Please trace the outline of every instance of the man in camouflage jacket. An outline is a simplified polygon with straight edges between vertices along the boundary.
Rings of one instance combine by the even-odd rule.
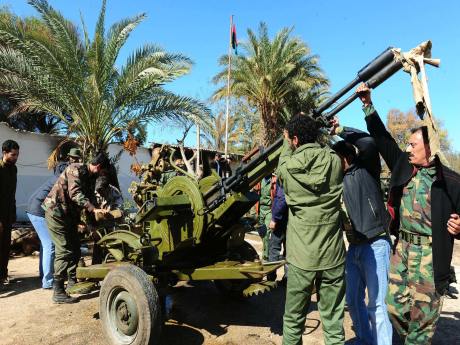
[[[432,162],[428,161],[431,155],[427,127],[422,127],[412,130],[406,152],[402,151],[386,129],[372,104],[369,90],[363,83],[357,90],[363,105],[368,131],[375,140],[379,151],[392,173],[391,175],[388,208],[391,216],[390,231],[397,236],[396,248],[391,258],[387,301],[390,318],[395,329],[405,341],[405,345],[416,344],[430,344],[441,312],[443,299],[449,281],[454,239],[460,238],[460,176],[439,162],[437,158]]]
[[[69,289],[72,285],[76,283],[76,270],[78,262],[80,258],[80,240],[77,228],[79,223],[82,210],[84,209],[90,213],[107,212],[96,208],[90,200],[94,200],[94,185],[95,177],[100,174],[101,170],[109,168],[109,160],[105,154],[100,153],[87,165],[79,163],[70,164],[59,177],[43,203],[43,207],[45,211],[45,218],[53,241],[55,245],[55,257],[53,290],[54,288],[53,301],[56,303],[72,303],[77,301],[66,294],[64,287],[64,280],[67,276],[68,281],[67,288]]]
[[[108,211],[119,210],[123,207],[123,199],[122,194],[118,188],[110,184],[109,180],[107,176],[101,176],[97,178],[95,186],[95,191],[96,203],[99,208],[104,209]]]

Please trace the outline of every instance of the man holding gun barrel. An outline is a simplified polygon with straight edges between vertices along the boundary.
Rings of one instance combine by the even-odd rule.
[[[284,190],[289,212],[287,230],[287,258],[289,274],[287,285],[283,332],[283,345],[296,345],[301,344],[308,308],[313,290],[316,289],[318,305],[323,327],[325,345],[343,344],[345,339],[343,326],[345,297],[344,271],[345,249],[340,223],[340,201],[342,190],[342,168],[340,159],[333,150],[317,143],[319,132],[319,125],[312,117],[301,114],[292,117],[286,126],[284,146],[280,156],[277,174]]]
[[[444,295],[448,286],[454,239],[460,239],[460,176],[442,164],[437,157],[432,162],[427,127],[420,127],[412,130],[406,150],[402,151],[386,129],[371,101],[370,89],[364,83],[357,88],[357,93],[362,102],[369,134],[374,138],[379,151],[392,173],[391,175],[388,208],[391,215],[390,231],[397,236],[396,246],[391,259],[387,300],[390,317],[394,327],[405,341],[405,345],[430,344],[440,315]]]

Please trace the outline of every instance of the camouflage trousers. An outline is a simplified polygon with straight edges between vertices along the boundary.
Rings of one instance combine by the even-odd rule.
[[[421,245],[412,244],[400,239],[390,261],[389,284],[386,302],[387,302],[390,319],[394,327],[399,334],[405,341],[405,345],[411,345],[430,344],[435,331],[436,325],[440,315],[442,307],[443,297],[436,291],[434,281],[432,253],[431,244]]]
[[[80,248],[80,237],[77,228],[77,224],[69,217],[58,217],[47,212],[46,211],[45,217],[51,238],[55,246],[54,277],[55,279],[76,278],[76,269],[81,255]]]

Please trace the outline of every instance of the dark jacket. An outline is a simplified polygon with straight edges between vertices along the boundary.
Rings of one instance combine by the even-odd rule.
[[[280,229],[282,231],[286,230],[288,217],[288,207],[286,202],[283,188],[277,180],[276,187],[276,191],[272,203],[272,220],[277,224],[276,229]]]
[[[210,164],[211,169],[214,169],[221,178],[225,178],[227,175],[231,177],[232,173],[230,166],[226,160],[224,159],[218,160],[220,161],[213,160]]]
[[[15,197],[17,182],[17,169],[16,165],[6,164],[0,157],[0,222],[4,225],[10,225],[16,221],[16,201]]]
[[[373,138],[368,134],[359,130],[347,127],[344,128],[340,135],[345,141],[355,146],[358,150],[358,154],[353,163],[345,172],[343,180],[343,197],[349,218],[353,227],[353,231],[358,234],[347,234],[350,242],[353,242],[352,238],[358,241],[363,240],[370,239],[384,232],[387,228],[389,220],[389,216],[384,203],[380,183],[380,177],[381,167],[379,153]]]
[[[437,292],[443,294],[448,286],[453,249],[454,236],[447,231],[447,223],[452,213],[460,214],[460,175],[459,175],[437,161],[436,166],[437,171],[436,178],[431,187],[432,244],[434,279]],[[416,168],[409,163],[407,153],[402,151],[386,129],[376,111],[366,117],[367,127],[370,133],[374,138],[380,153],[391,171],[390,187],[388,206],[392,219],[390,229],[396,236],[399,232],[400,220],[399,212],[403,188],[414,175]],[[455,237],[460,239],[460,234]]]
[[[44,200],[49,193],[52,187],[53,187],[59,176],[65,169],[69,164],[66,162],[62,162],[57,165],[54,170],[54,175],[48,178],[31,196],[28,201],[28,206],[26,212],[33,215],[40,217],[45,217],[45,212],[41,206]]]

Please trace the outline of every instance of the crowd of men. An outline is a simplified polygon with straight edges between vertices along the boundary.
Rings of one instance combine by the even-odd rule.
[[[460,176],[441,163],[438,158],[430,160],[431,155],[427,127],[413,128],[405,151],[401,150],[384,125],[372,104],[370,91],[363,83],[356,91],[363,104],[363,109],[369,134],[355,129],[340,126],[336,119],[331,122],[331,133],[343,138],[331,147],[318,144],[317,140],[320,133],[317,122],[311,117],[301,114],[292,117],[285,128],[285,142],[276,174],[283,187],[288,208],[287,243],[288,276],[283,329],[283,345],[301,345],[306,316],[312,293],[316,291],[318,309],[321,317],[325,344],[345,344],[343,324],[345,300],[351,316],[357,344],[392,344],[393,327],[406,344],[430,344],[441,312],[443,297],[448,288],[454,239],[460,238]],[[388,202],[385,208],[380,184],[380,155],[391,171]],[[342,228],[346,233],[349,246],[346,254]],[[365,299],[367,289],[367,306]]]
[[[81,235],[97,226],[97,219],[101,218],[114,208],[121,208],[122,199],[117,180],[113,180],[112,166],[106,153],[99,153],[87,164],[81,163],[81,151],[73,147],[68,153],[66,161],[58,162],[54,169],[54,174],[35,191],[29,199],[26,213],[39,237],[41,245],[39,267],[43,289],[53,289],[53,295],[52,300],[56,303],[73,303],[77,301],[66,292],[77,283],[76,274],[76,269],[81,257]],[[0,287],[3,291],[9,287],[8,266],[9,254],[11,239],[11,225],[15,222],[16,216],[15,194],[17,182],[17,173],[16,162],[19,155],[19,146],[14,140],[8,140],[3,143],[2,148],[3,157],[0,163],[0,191],[2,204],[0,218]]]
[[[441,163],[438,158],[432,159],[426,126],[412,130],[405,152],[401,150],[384,126],[372,103],[370,90],[363,84],[356,90],[362,102],[368,133],[340,125],[337,119],[332,120],[330,134],[342,137],[332,146],[317,143],[321,132],[317,121],[304,114],[294,115],[284,129],[285,140],[276,173],[261,182],[259,213],[260,233],[264,240],[264,259],[269,261],[288,260],[283,281],[286,285],[286,300],[283,324],[283,345],[301,345],[311,295],[316,292],[318,308],[322,323],[325,345],[344,344],[345,338],[343,325],[345,302],[348,307],[356,336],[356,344],[392,344],[393,328],[407,344],[430,344],[441,312],[443,297],[448,287],[454,240],[460,238],[460,176]],[[43,289],[54,288],[53,301],[57,303],[72,303],[76,300],[65,292],[76,283],[76,270],[80,254],[79,226],[91,226],[99,214],[106,214],[112,207],[121,208],[121,196],[116,182],[110,180],[111,165],[105,153],[98,154],[87,164],[79,163],[81,151],[72,148],[68,161],[55,167],[55,174],[31,196],[27,213],[41,241],[40,271]],[[2,144],[3,157],[0,166],[0,282],[3,288],[8,285],[8,263],[11,227],[15,220],[16,163],[19,153],[19,145],[10,139]],[[388,203],[384,203],[380,180],[382,157],[391,172]],[[218,175],[225,178],[231,173],[227,161],[217,154],[212,166]],[[346,251],[342,230],[344,229],[349,246]]]

